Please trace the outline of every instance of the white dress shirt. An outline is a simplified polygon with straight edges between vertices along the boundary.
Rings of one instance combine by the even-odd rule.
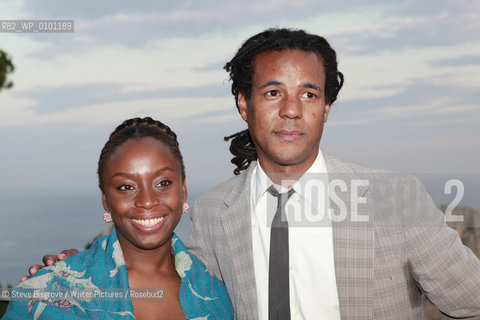
[[[289,227],[290,305],[291,319],[340,319],[339,303],[336,284],[331,221],[327,215],[328,203],[326,199],[328,180],[326,164],[323,154],[320,150],[314,163],[300,179],[294,183],[292,187],[295,191],[286,204],[286,211]],[[251,189],[250,193],[252,230],[253,256],[258,304],[259,320],[268,320],[268,286],[270,235],[270,225],[276,210],[277,200],[266,190],[273,184],[257,161],[257,166],[252,170]],[[286,192],[286,188],[276,185],[278,192]]]

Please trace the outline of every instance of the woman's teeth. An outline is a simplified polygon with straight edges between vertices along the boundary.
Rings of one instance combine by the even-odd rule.
[[[159,223],[163,220],[163,217],[159,217],[161,218],[147,219],[132,219],[135,223],[139,224],[145,227],[151,227]]]

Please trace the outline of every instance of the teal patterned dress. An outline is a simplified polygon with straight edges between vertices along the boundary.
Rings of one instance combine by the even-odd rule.
[[[91,248],[41,270],[33,277],[20,284],[12,293],[12,298],[6,313],[2,319],[135,319],[128,282],[127,271],[122,251],[114,228],[111,234],[98,239]],[[204,264],[194,255],[188,252],[180,239],[174,234],[172,238],[172,252],[175,256],[175,268],[181,280],[179,295],[180,305],[187,319],[233,319],[233,308],[225,287],[224,283],[208,273]],[[148,298],[161,299],[164,293],[159,289],[139,293]]]

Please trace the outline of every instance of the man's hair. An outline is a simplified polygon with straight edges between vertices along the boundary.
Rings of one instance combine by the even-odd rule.
[[[332,105],[335,101],[340,90],[343,84],[344,78],[342,73],[338,71],[337,66],[336,54],[329,44],[326,39],[320,36],[307,33],[301,30],[271,28],[253,36],[244,42],[231,61],[226,64],[224,68],[230,75],[230,79],[232,83],[231,91],[235,98],[237,108],[239,111],[239,103],[238,96],[240,92],[247,100],[251,98],[252,85],[254,70],[254,63],[255,57],[261,53],[269,51],[281,51],[291,49],[295,49],[318,54],[321,58],[325,68],[326,81],[325,86],[325,100],[327,104]],[[252,139],[247,129],[224,138],[226,142],[231,139],[230,152],[235,156],[230,161],[238,167],[234,170],[235,176],[239,174],[241,170],[247,169],[251,162],[257,159],[257,154]]]
[[[98,163],[98,170],[97,170],[100,188],[103,188],[103,171],[106,164],[113,153],[123,144],[130,139],[149,137],[156,139],[164,143],[169,149],[180,163],[181,169],[182,179],[185,179],[185,172],[182,154],[180,152],[176,134],[166,125],[161,122],[148,117],[142,118],[137,118],[139,117],[126,120],[115,129],[110,135],[109,139],[106,143],[101,152]]]

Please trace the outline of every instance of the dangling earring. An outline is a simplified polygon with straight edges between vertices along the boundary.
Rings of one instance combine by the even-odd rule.
[[[107,223],[109,223],[113,221],[112,217],[111,216],[110,212],[106,211],[108,212],[105,212],[103,216],[103,220]]]
[[[184,202],[183,207],[183,213],[185,213],[189,210],[190,206],[189,207],[188,203]]]

